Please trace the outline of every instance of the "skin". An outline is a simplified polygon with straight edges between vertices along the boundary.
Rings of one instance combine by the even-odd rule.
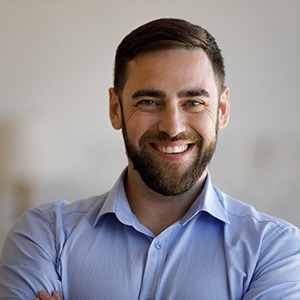
[[[122,93],[120,100],[112,87],[110,91],[110,115],[112,126],[116,129],[122,129],[126,125],[126,132],[132,146],[138,151],[145,147],[153,160],[157,161],[157,166],[164,170],[170,181],[183,175],[196,161],[197,154],[200,150],[195,141],[195,136],[201,136],[203,140],[203,148],[208,147],[216,137],[216,131],[224,128],[229,122],[229,90],[226,86],[220,94],[210,61],[203,50],[172,49],[170,50],[161,50],[144,54],[129,62],[128,71],[128,77]],[[158,193],[147,186],[129,159],[128,172],[125,188],[132,210],[141,223],[150,229],[156,235],[183,216],[201,191],[207,174],[207,167],[192,187],[184,193],[173,196],[168,196]],[[181,140],[162,142],[154,139],[147,144],[141,142],[143,135],[148,132],[152,133],[165,132],[169,137],[183,136]],[[173,154],[165,153],[159,150],[163,147],[185,147],[189,145],[188,149],[182,153]],[[186,91],[193,91],[193,95],[186,93]],[[123,112],[120,104],[122,100]]]
[[[163,170],[165,180],[170,183],[174,180],[179,180],[197,161],[199,151],[209,147],[217,138],[217,132],[228,124],[230,107],[229,102],[229,88],[225,87],[221,92],[217,85],[211,64],[207,56],[203,50],[172,49],[170,50],[160,50],[144,54],[129,62],[128,77],[120,99],[113,88],[109,88],[110,102],[110,118],[113,127],[118,130],[122,129],[126,131],[126,137],[134,149],[138,154],[144,148],[157,167]],[[207,165],[199,177],[187,191],[174,195],[162,195],[148,186],[134,167],[132,162],[129,158],[125,188],[128,200],[132,210],[141,223],[148,227],[156,236],[172,224],[183,217],[201,191],[207,175]],[[55,292],[51,295],[45,292],[40,292],[35,300],[62,300],[61,294]],[[166,141],[156,137],[162,132],[169,137]],[[143,136],[148,134],[155,137],[143,140]],[[197,141],[201,136],[202,142],[202,149]],[[176,137],[175,142],[170,138]],[[165,153],[167,152],[180,152],[178,153]]]
[[[63,300],[63,299],[59,292],[58,291],[54,291],[51,295],[45,291],[43,290],[39,292],[38,295],[39,298],[35,298],[34,300]]]

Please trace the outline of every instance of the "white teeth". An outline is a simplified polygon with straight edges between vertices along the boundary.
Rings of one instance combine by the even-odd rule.
[[[167,146],[169,147],[158,146],[158,150],[164,153],[172,154],[181,153],[187,150],[188,149],[188,145],[183,145],[185,146],[173,146],[175,147]]]

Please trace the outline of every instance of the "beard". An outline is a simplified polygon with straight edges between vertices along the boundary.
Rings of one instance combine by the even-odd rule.
[[[160,194],[167,196],[175,196],[186,192],[192,188],[206,170],[216,149],[218,131],[216,126],[215,135],[211,142],[206,146],[204,146],[204,140],[201,135],[194,133],[193,135],[189,135],[182,133],[174,137],[170,137],[167,133],[161,131],[159,132],[147,131],[141,138],[139,144],[141,150],[139,152],[129,139],[123,115],[122,118],[122,133],[128,158],[132,163],[134,168],[139,174],[146,185],[152,190]],[[197,151],[194,159],[184,164],[165,161],[154,155],[148,148],[151,143],[156,142],[163,142],[178,141],[180,140],[190,140],[195,141],[194,147]]]

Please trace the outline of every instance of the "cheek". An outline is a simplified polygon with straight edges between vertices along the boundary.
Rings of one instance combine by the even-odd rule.
[[[209,141],[213,138],[215,137],[216,131],[216,117],[212,118],[212,116],[207,114],[204,114],[200,117],[190,118],[190,124],[193,130],[195,130],[198,134],[202,136],[204,140],[208,140]]]
[[[141,138],[151,127],[151,125],[146,118],[138,117],[140,118],[133,118],[127,121],[126,124],[127,133],[128,137],[131,142],[135,147],[139,147],[139,142]]]

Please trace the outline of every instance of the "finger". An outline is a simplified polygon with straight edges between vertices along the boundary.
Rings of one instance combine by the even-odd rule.
[[[54,298],[52,297],[51,299],[51,295],[44,290],[41,290],[38,294],[39,300],[51,300]]]
[[[63,299],[59,292],[58,291],[54,291],[52,294],[52,296],[47,292],[44,290],[43,290],[39,292],[38,295],[39,298],[34,299],[37,300],[63,300]]]
[[[52,295],[53,296],[54,296],[56,300],[63,300],[63,298],[58,291],[54,291]]]

